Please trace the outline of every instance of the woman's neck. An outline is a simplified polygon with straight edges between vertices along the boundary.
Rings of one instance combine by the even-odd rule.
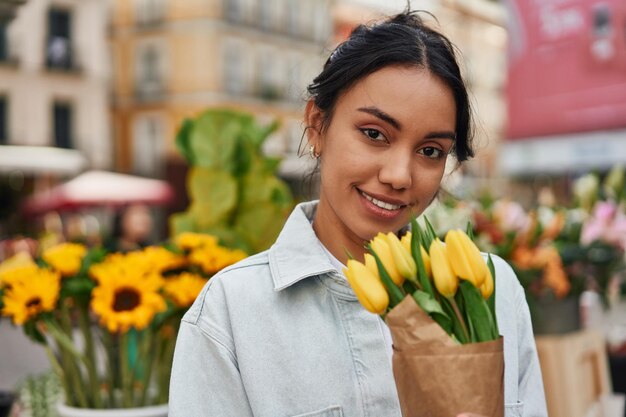
[[[316,211],[313,223],[313,228],[318,238],[327,250],[338,260],[345,265],[349,257],[348,254],[356,260],[363,261],[366,250],[365,247],[366,241],[355,235],[330,212],[331,208],[324,204],[323,200],[321,200]]]

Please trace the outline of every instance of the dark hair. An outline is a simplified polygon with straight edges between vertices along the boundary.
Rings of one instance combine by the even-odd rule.
[[[348,39],[339,45],[328,58],[321,72],[308,87],[308,91],[315,104],[324,113],[323,130],[330,123],[335,105],[340,95],[361,79],[378,70],[391,65],[404,65],[424,68],[440,78],[452,90],[456,105],[456,139],[454,149],[458,162],[466,160],[475,155],[472,146],[471,111],[466,86],[462,78],[457,60],[454,46],[447,37],[425,25],[417,12],[408,10],[373,25],[359,25],[352,32]]]

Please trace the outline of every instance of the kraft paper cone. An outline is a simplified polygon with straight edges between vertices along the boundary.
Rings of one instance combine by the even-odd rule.
[[[407,297],[387,315],[386,320],[392,334],[394,351],[393,358],[393,369],[403,417],[454,417],[461,412],[470,412],[489,417],[504,417],[504,370],[503,339],[487,342],[462,345],[456,344],[437,323],[421,310],[412,297]]]

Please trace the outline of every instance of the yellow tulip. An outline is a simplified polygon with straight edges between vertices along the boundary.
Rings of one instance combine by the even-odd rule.
[[[487,274],[483,283],[480,288],[481,293],[484,299],[487,300],[492,294],[494,290],[494,281],[491,273],[488,268],[487,270]]]
[[[371,242],[372,250],[377,254],[389,276],[396,285],[401,286],[404,281],[404,277],[400,273],[397,268],[389,245],[386,240],[386,236],[380,232]]]
[[[411,247],[412,233],[409,231],[400,239],[401,243],[408,252],[411,253]]]
[[[430,248],[430,255],[433,279],[435,286],[440,294],[447,298],[454,297],[457,291],[459,283],[457,275],[454,273],[448,256],[447,249],[439,239],[436,239],[432,241]]]
[[[445,237],[446,247],[452,268],[456,275],[460,278],[471,282],[475,287],[480,288],[484,281],[488,272],[488,268],[479,250],[472,240],[461,230],[450,230]]]
[[[407,279],[414,279],[417,274],[417,267],[414,259],[412,258],[410,249],[407,251],[398,238],[394,233],[389,232],[386,236],[386,240],[390,248],[394,262],[400,274]]]
[[[422,258],[426,272],[429,277],[432,276],[430,258],[427,251],[424,247],[420,245],[421,253]],[[409,230],[401,239],[401,243],[408,252],[412,254],[411,245],[412,234]]]
[[[373,313],[378,314],[384,313],[388,306],[389,302],[389,297],[380,279],[376,276],[363,264],[351,258],[347,263],[347,268],[342,269],[345,275],[359,301],[365,309]]]
[[[369,253],[364,254],[365,265],[368,269],[373,274],[378,278],[380,278],[378,269],[376,261],[373,255]]]

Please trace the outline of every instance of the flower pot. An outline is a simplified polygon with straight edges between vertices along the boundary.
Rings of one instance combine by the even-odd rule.
[[[570,333],[581,329],[579,297],[574,296],[570,296],[562,299],[558,299],[553,297],[548,297],[536,299],[529,303],[534,333],[538,335]]]
[[[151,406],[132,408],[106,409],[77,408],[58,403],[57,407],[57,411],[60,417],[167,417],[168,413],[168,405],[166,404]]]
[[[6,391],[0,391],[0,417],[8,417],[15,397],[14,393]]]

